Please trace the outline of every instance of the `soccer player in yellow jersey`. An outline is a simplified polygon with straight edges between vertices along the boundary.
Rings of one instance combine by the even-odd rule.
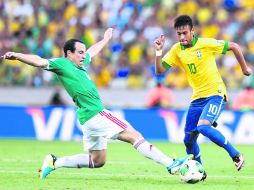
[[[161,75],[169,69],[174,66],[180,67],[187,77],[189,83],[193,90],[193,93],[186,120],[184,141],[186,148],[187,154],[194,154],[196,160],[201,163],[200,155],[200,150],[197,141],[198,135],[200,133],[207,137],[216,144],[225,149],[233,160],[238,171],[244,166],[244,156],[235,149],[219,131],[211,126],[215,124],[223,109],[227,100],[227,94],[225,85],[217,69],[215,58],[216,54],[224,54],[228,51],[232,50],[241,67],[243,74],[247,76],[251,75],[251,70],[246,63],[242,51],[237,43],[207,38],[199,38],[195,35],[192,20],[188,15],[181,15],[175,19],[174,27],[179,41],[162,57],[162,50],[165,40],[164,34],[162,35],[155,40],[154,44],[156,51],[156,58],[155,62],[156,74]],[[206,179],[206,173],[203,178]]]

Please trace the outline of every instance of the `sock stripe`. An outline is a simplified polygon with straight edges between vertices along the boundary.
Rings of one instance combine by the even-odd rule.
[[[146,142],[144,138],[141,139],[136,141],[133,145],[136,150],[141,144],[143,144],[145,142]]]
[[[94,168],[94,163],[92,157],[92,155],[89,155],[89,168]]]
[[[201,153],[197,154],[199,155],[195,155],[195,158],[199,158],[201,155]]]

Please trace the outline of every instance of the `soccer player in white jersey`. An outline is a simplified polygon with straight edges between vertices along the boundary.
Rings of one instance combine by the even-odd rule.
[[[137,131],[125,120],[119,118],[105,108],[101,101],[96,87],[89,76],[86,67],[94,56],[98,54],[109,41],[112,37],[113,29],[109,27],[104,34],[104,38],[92,46],[87,51],[83,42],[75,39],[68,40],[64,45],[64,57],[51,59],[47,60],[36,55],[25,54],[13,52],[8,52],[3,55],[1,59],[15,59],[32,66],[39,67],[55,73],[70,96],[71,96],[77,107],[77,113],[80,124],[81,122],[83,133],[84,149],[88,150],[88,154],[80,154],[69,156],[60,157],[58,158],[51,154],[47,155],[40,170],[40,178],[45,179],[50,172],[58,168],[64,167],[73,168],[98,168],[103,166],[106,161],[106,152],[108,139],[117,139],[132,144],[135,149],[144,156],[166,167],[169,173],[173,174],[177,172],[181,164],[182,164],[187,160],[192,159],[193,155],[186,155],[185,157],[178,159],[173,159],[168,157],[157,148],[145,140],[141,134]]]

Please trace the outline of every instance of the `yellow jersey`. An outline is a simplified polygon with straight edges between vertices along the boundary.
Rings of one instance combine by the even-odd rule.
[[[165,68],[168,69],[173,66],[178,66],[186,73],[188,81],[193,90],[193,94],[191,100],[195,100],[199,98],[204,98],[209,97],[214,95],[225,96],[227,97],[226,87],[217,68],[215,58],[216,54],[226,54],[228,47],[228,42],[226,41],[209,38],[197,38],[195,35],[192,42],[192,47],[187,48],[179,43],[176,43],[165,55],[162,59],[162,63]]]

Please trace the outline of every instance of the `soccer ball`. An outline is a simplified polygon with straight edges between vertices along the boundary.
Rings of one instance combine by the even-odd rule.
[[[189,183],[193,184],[198,182],[202,179],[204,172],[205,172],[203,167],[198,161],[194,160],[188,160],[182,165],[179,171],[180,171],[180,177],[181,181],[188,183]]]

